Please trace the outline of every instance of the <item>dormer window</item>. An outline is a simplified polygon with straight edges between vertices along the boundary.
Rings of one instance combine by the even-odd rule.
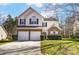
[[[32,16],[32,18],[30,18],[30,24],[38,24],[39,19],[37,18],[35,17],[37,16]]]
[[[21,25],[25,25],[26,23],[26,19],[20,19],[20,23]]]

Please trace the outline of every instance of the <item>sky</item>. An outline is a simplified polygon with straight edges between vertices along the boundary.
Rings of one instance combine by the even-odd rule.
[[[53,14],[53,18],[55,16],[54,13],[54,11],[52,10],[47,13],[45,11],[45,6],[49,4],[47,3],[34,3],[36,4],[32,3],[0,3],[0,17],[6,18],[7,15],[10,15],[14,18],[18,16],[24,11],[30,7],[30,6],[43,16],[46,17],[47,14],[48,16],[51,15],[52,16]],[[62,12],[61,14],[61,12],[57,15],[60,16],[61,16],[60,19],[61,20],[65,19],[66,15],[65,17],[65,13]],[[63,3],[59,3],[58,5],[62,5],[64,7]],[[56,5],[56,3],[51,3],[52,5]],[[3,21],[5,20],[1,20],[0,18],[0,23]],[[60,11],[62,11],[62,9],[57,9]],[[69,6],[68,8],[70,8]]]
[[[40,3],[36,4],[32,3],[0,3],[0,24],[2,24],[5,20],[7,15],[10,15],[14,18],[18,16],[24,11],[30,7],[30,6],[34,9],[39,13],[41,13],[45,14],[41,11],[43,11],[43,8],[45,4]],[[5,19],[2,19],[3,18]]]
[[[18,16],[24,11],[30,7],[30,6],[34,9],[39,13],[44,16],[46,16],[45,8],[44,10],[45,6],[49,3],[34,3],[36,4],[32,3],[0,3],[0,16],[3,15],[1,16],[5,16],[9,14],[14,18],[14,17]],[[52,11],[48,13],[47,12],[48,16],[51,12],[53,13],[54,13],[53,10]],[[56,4],[52,3],[50,3],[54,5]],[[59,5],[61,5],[60,3]]]
[[[6,3],[8,4],[1,3],[0,6],[0,14],[3,16],[5,16],[9,14],[13,17],[19,16],[20,14],[31,6],[33,8],[38,12],[41,13],[43,10],[43,4],[40,3],[38,4],[26,3],[28,4],[24,3]]]

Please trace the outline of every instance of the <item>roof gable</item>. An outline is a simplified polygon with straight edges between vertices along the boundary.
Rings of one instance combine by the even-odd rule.
[[[18,16],[19,17],[23,15],[28,12],[29,13],[31,13],[27,11],[33,11],[42,17],[44,17],[35,10],[31,7],[30,7]]]
[[[47,30],[51,30],[55,29],[60,31],[62,29],[60,27],[52,26]]]

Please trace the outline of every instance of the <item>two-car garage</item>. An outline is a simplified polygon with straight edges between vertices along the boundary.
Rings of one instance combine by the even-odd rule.
[[[18,31],[18,40],[40,40],[41,31]]]

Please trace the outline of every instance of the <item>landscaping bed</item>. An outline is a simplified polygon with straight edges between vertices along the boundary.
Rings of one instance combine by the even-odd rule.
[[[41,48],[42,54],[51,55],[75,55],[79,54],[79,42],[72,39],[71,40],[67,39],[62,39],[64,40],[42,40],[41,44]]]
[[[14,36],[12,37],[8,37],[5,39],[0,40],[0,45],[7,43],[12,42],[16,40],[16,37]]]

